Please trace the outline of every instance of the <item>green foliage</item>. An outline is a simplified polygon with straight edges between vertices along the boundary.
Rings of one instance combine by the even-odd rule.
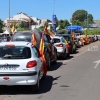
[[[4,32],[3,31],[3,25],[4,27],[3,22],[0,18],[0,33]]]
[[[17,28],[17,31],[21,31],[30,30],[29,28]]]
[[[88,12],[85,10],[77,10],[73,13],[72,18],[72,20],[77,20],[81,22],[82,22],[86,19],[87,19]]]
[[[56,29],[58,27],[59,21],[57,17],[56,18]]]
[[[85,30],[84,29],[83,34],[94,35],[95,34],[100,35],[100,29],[96,29],[92,30]]]
[[[53,28],[51,24],[50,26],[50,30],[53,30]]]
[[[71,24],[67,21],[69,20],[61,20],[58,22],[59,30],[64,29],[65,29],[65,27],[70,25]]]
[[[73,13],[72,18],[72,24],[79,25],[80,25],[84,27],[88,27],[88,25],[93,23],[93,18],[92,14],[87,14],[89,13],[85,10],[77,10]]]
[[[81,22],[77,20],[72,20],[72,24],[75,25],[82,25],[82,22]]]
[[[19,25],[20,28],[24,28],[25,26],[24,22],[22,20],[21,23]]]
[[[58,30],[57,33],[58,34],[68,34],[68,31],[65,29],[60,29],[62,30]]]
[[[88,23],[91,24],[93,23],[93,18],[92,14],[88,14]]]
[[[47,27],[48,27],[48,22],[45,22],[44,26]]]
[[[35,29],[38,30],[43,31],[44,30],[44,26],[41,26],[38,28]]]

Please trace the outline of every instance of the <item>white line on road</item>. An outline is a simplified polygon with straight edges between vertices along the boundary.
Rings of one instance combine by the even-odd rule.
[[[95,70],[97,68],[99,64],[97,63],[94,68]]]
[[[71,61],[75,59],[76,58],[71,58],[73,59],[63,61],[63,63],[66,63]],[[84,51],[80,53],[77,55],[76,54],[77,57],[84,53],[88,51],[87,49],[86,51]]]
[[[74,56],[77,57],[85,53],[86,52],[88,51],[88,49],[78,54],[78,55]],[[63,64],[69,62],[75,59],[75,58],[73,58],[69,60],[65,60],[65,61],[63,61]],[[100,44],[97,45],[96,46],[99,46]],[[94,45],[95,46],[95,45]]]
[[[79,56],[88,51],[89,50],[86,50],[82,52],[75,56]]]

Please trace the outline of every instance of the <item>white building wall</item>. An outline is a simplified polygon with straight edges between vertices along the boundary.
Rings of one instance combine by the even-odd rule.
[[[19,14],[15,15],[14,15],[13,19],[15,20],[19,20],[23,18],[25,18],[29,19],[29,17],[28,17],[22,13]]]
[[[43,25],[32,25],[31,28],[31,30],[35,30],[33,29],[38,28]]]

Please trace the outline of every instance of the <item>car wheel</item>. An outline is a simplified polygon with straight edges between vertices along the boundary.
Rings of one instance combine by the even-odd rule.
[[[47,52],[46,57],[46,61],[48,70],[49,70],[51,66],[51,62],[49,54]]]
[[[71,52],[73,55],[73,50],[74,52],[73,47],[72,45]]]
[[[70,53],[68,53],[67,56],[70,57]]]
[[[73,53],[76,53],[76,50],[77,48],[75,44],[74,47]]]
[[[63,56],[64,61],[66,58],[66,54],[67,56],[66,51],[65,49]]]
[[[56,64],[57,62],[57,52],[55,50],[54,59],[55,59],[53,63]]]
[[[40,78],[40,75],[38,75],[37,83],[36,84],[31,86],[31,89],[32,91],[37,93],[38,92],[39,92]]]
[[[40,79],[43,80],[47,77],[46,76],[44,73],[43,75],[44,76]]]

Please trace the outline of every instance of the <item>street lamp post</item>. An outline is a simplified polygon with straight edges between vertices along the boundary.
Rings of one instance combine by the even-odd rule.
[[[55,7],[55,0],[53,0],[53,13],[54,15]]]
[[[10,0],[9,1],[9,26],[8,31],[9,29],[9,36],[10,34]]]

